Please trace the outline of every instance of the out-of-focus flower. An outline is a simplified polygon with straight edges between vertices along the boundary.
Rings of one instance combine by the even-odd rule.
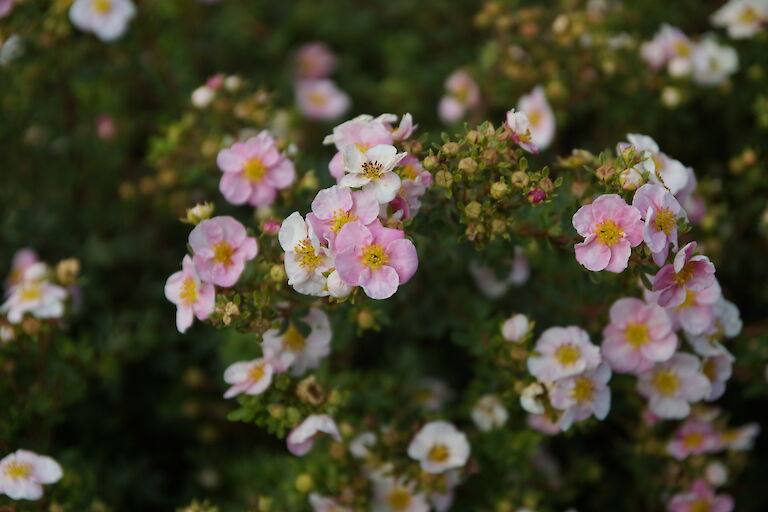
[[[363,152],[354,145],[347,145],[343,152],[344,167],[347,174],[342,177],[340,184],[346,187],[362,187],[363,191],[369,192],[376,198],[379,203],[388,203],[394,199],[401,185],[401,179],[394,169],[407,154],[398,152],[393,145],[378,145]]]
[[[502,427],[506,422],[508,418],[508,412],[499,398],[495,395],[484,395],[475,404],[471,412],[471,416],[475,424],[481,431],[486,432]]]
[[[276,329],[270,329],[264,333],[262,347],[265,357],[271,361],[278,373],[290,369],[293,376],[301,376],[309,369],[317,368],[323,358],[330,354],[330,343],[332,335],[330,322],[327,315],[322,310],[315,308],[310,308],[308,314],[300,320],[310,327],[310,332],[306,337],[291,323],[281,335]]]
[[[670,157],[661,151],[655,140],[649,136],[639,134],[629,133],[627,136],[628,143],[620,143],[617,150],[622,151],[630,146],[634,147],[638,152],[649,152],[653,164],[650,175],[650,182],[666,187],[674,195],[683,189],[687,184],[689,176],[689,170],[679,161]]]
[[[734,39],[740,39],[751,38],[757,34],[768,20],[768,3],[764,0],[730,0],[718,10],[713,13],[710,19],[712,24],[717,27],[725,27],[729,36]]]
[[[442,421],[435,421],[425,424],[411,442],[408,448],[408,455],[413,459],[419,461],[422,470],[429,473],[440,474],[450,469],[459,468],[465,465],[470,455],[470,447],[465,435],[450,423]]]
[[[515,314],[504,322],[502,325],[501,330],[503,338],[507,341],[516,342],[521,342],[531,329],[531,323],[525,315],[521,314]]]
[[[415,491],[416,485],[416,481],[409,481],[403,478],[397,479],[390,476],[381,476],[374,479],[374,502],[372,506],[372,512],[428,512],[430,508],[424,493]]]
[[[665,309],[673,321],[674,329],[684,328],[687,337],[699,335],[709,331],[713,328],[715,320],[714,311],[714,304],[721,298],[721,287],[715,280],[715,284],[699,292],[687,290],[683,303],[677,306]],[[646,298],[650,303],[658,298],[659,293],[645,291]]]
[[[190,98],[193,105],[197,108],[206,108],[213,100],[215,96],[215,91],[206,85],[203,85],[196,88],[192,93]]]
[[[225,370],[224,377],[225,382],[231,385],[224,395],[224,398],[230,398],[242,393],[249,395],[257,395],[263,393],[271,384],[274,371],[271,362],[264,358],[260,358],[251,361],[234,363]]]
[[[33,452],[25,450],[18,450],[0,459],[0,493],[4,494],[14,500],[36,500],[41,498],[43,493],[42,485],[55,483],[62,478],[62,470],[60,465],[51,457],[39,455]]]
[[[567,431],[574,422],[584,420],[594,415],[597,419],[602,420],[606,417],[610,409],[611,397],[611,391],[607,384],[611,377],[610,367],[606,363],[602,363],[595,368],[574,376],[565,378],[557,381],[551,390],[549,396],[553,407],[565,411],[559,419],[558,424],[563,431]]]
[[[533,136],[531,132],[531,123],[527,116],[524,112],[516,112],[514,108],[507,112],[505,122],[512,134],[513,140],[525,150],[534,154],[538,153],[538,149],[533,140]]]
[[[20,283],[24,280],[26,270],[40,261],[36,251],[30,248],[23,248],[16,252],[12,260],[10,272],[5,283],[6,291],[9,291],[11,287]]]
[[[718,399],[724,394],[726,387],[726,383],[732,375],[733,357],[730,353],[725,352],[720,354],[703,358],[702,371],[710,382],[711,388],[711,393],[704,399],[707,401],[713,401]]]
[[[645,42],[641,47],[641,56],[653,70],[657,70],[666,65],[670,75],[680,77],[690,74],[692,66],[691,57],[695,46],[690,40],[680,29],[663,23],[659,30],[651,41]]]
[[[450,401],[453,397],[453,393],[444,380],[431,377],[427,377],[420,380],[417,385],[417,388],[414,394],[414,400],[419,406],[428,411],[439,411],[446,402]]]
[[[716,40],[712,37],[706,37],[698,43],[694,49],[693,56],[693,78],[695,83],[704,86],[715,86],[720,84],[737,71],[739,67],[738,55],[735,49],[731,47],[718,44]]]
[[[712,306],[712,312],[714,316],[714,321],[711,328],[701,334],[695,335],[686,333],[686,338],[697,353],[702,356],[716,356],[729,353],[721,343],[723,338],[732,338],[738,335],[741,331],[743,325],[738,308],[736,305],[720,296]]]
[[[16,0],[0,0],[0,18],[3,18],[9,15],[11,11]]]
[[[717,451],[721,446],[720,437],[710,422],[693,419],[685,422],[677,431],[674,437],[667,445],[667,450],[672,456],[678,460],[682,460],[691,455],[695,455]]]
[[[674,262],[661,268],[653,280],[653,292],[660,292],[658,299],[658,304],[663,307],[678,307],[687,300],[687,292],[700,292],[715,285],[715,267],[706,256],[693,254],[697,246],[697,242],[690,242],[675,255]]]
[[[186,217],[183,221],[190,224],[197,225],[202,221],[210,218],[214,211],[214,203],[205,202],[196,204],[194,207],[187,209]]]
[[[512,285],[517,286],[524,284],[530,278],[530,266],[524,251],[522,247],[516,246],[514,250],[514,258],[509,263],[509,273],[501,279],[497,277],[493,269],[474,260],[469,263],[469,270],[476,285],[485,296],[492,299],[497,299],[504,295]]]
[[[350,108],[350,98],[346,93],[340,90],[331,79],[309,79],[299,81],[296,85],[296,98],[299,109],[303,115],[312,120],[326,121],[338,119]]]
[[[706,467],[704,472],[707,482],[711,485],[717,487],[726,484],[728,477],[728,470],[726,466],[720,462],[715,461],[709,463]]]
[[[709,380],[702,374],[700,360],[691,354],[677,353],[670,360],[658,364],[651,370],[639,376],[637,387],[639,393],[649,399],[649,407],[651,412],[663,419],[681,419],[687,417],[690,412],[690,404],[703,400],[711,391]]]
[[[193,322],[194,317],[204,321],[215,309],[215,289],[212,284],[201,282],[193,263],[192,259],[189,255],[185,255],[182,261],[182,270],[171,275],[166,282],[164,291],[167,299],[177,306],[176,323],[178,331],[184,333]]]
[[[536,86],[529,94],[521,97],[517,106],[518,111],[524,113],[527,117],[530,123],[530,129],[533,145],[539,150],[545,150],[551,143],[555,134],[555,116],[547,100],[546,95],[542,86]]]
[[[522,408],[526,411],[532,414],[542,414],[545,412],[545,408],[542,399],[545,393],[545,390],[541,383],[537,382],[533,382],[525,387],[522,391],[520,397],[520,403]]]
[[[676,252],[678,248],[678,236],[677,225],[678,219],[685,218],[685,213],[675,197],[666,189],[659,185],[645,184],[634,195],[632,205],[639,210],[645,222],[644,233],[644,241],[652,253],[652,258],[657,265],[662,266],[667,258],[671,246]]]
[[[690,490],[686,492],[675,494],[667,504],[669,512],[699,512],[703,511],[712,512],[732,512],[734,505],[733,499],[728,495],[715,495],[713,490],[709,486],[705,480],[701,479],[695,481],[692,485]]]
[[[750,423],[741,427],[727,430],[721,433],[721,440],[724,447],[729,450],[736,451],[747,451],[752,449],[755,439],[760,432],[761,428],[759,424],[755,423]]]
[[[479,105],[480,99],[480,91],[476,82],[465,72],[461,70],[457,70],[448,77],[445,83],[446,94],[440,100],[438,107],[438,117],[445,123],[453,123],[463,118],[466,114],[467,110],[473,110]]]
[[[242,274],[246,262],[254,258],[258,252],[258,246],[255,238],[247,236],[245,227],[231,216],[218,216],[201,222],[193,229],[189,236],[189,244],[194,252],[193,260],[197,273],[202,281],[225,287],[233,286]]]
[[[335,499],[314,493],[310,493],[309,498],[309,502],[313,509],[313,512],[352,512],[351,508],[339,505]]]
[[[306,295],[323,296],[328,295],[324,273],[333,266],[333,261],[329,254],[328,249],[322,246],[311,224],[307,223],[298,212],[294,212],[282,222],[278,236],[280,244],[285,253],[284,262],[289,284],[298,292]]]
[[[7,293],[7,300],[0,307],[0,313],[6,314],[9,322],[16,324],[21,322],[25,314],[29,313],[37,318],[60,318],[64,313],[64,302],[68,295],[67,290],[48,281],[48,268],[43,262],[37,262],[25,268],[18,283],[10,287]]]
[[[129,22],[136,14],[136,8],[131,0],[75,0],[69,11],[70,20],[79,29],[85,32],[92,32],[103,41],[113,41],[122,36],[126,30]]]
[[[349,451],[353,457],[361,459],[367,457],[369,453],[369,448],[374,447],[377,441],[377,436],[372,432],[367,431],[356,436],[349,444]]]
[[[327,77],[331,75],[335,69],[337,64],[337,58],[327,45],[322,42],[310,42],[301,46],[296,53],[296,68],[297,73],[300,77],[317,79]]]
[[[103,114],[97,117],[95,125],[97,134],[100,139],[105,141],[112,140],[115,136],[117,132],[117,128],[116,124],[114,120],[111,116]]]
[[[309,452],[312,448],[317,438],[324,434],[329,435],[338,442],[341,442],[341,436],[335,422],[330,416],[313,414],[309,416],[298,426],[293,429],[289,434],[287,438],[287,445],[288,449],[293,455],[302,456]]]
[[[526,421],[528,426],[546,435],[552,436],[557,434],[561,431],[559,425],[558,421],[553,421],[549,414],[529,414]]]
[[[600,349],[592,344],[587,333],[582,329],[576,326],[568,327],[553,327],[544,331],[536,342],[535,351],[528,359],[527,364],[529,372],[541,382],[550,382],[575,375],[594,368],[601,362]]]

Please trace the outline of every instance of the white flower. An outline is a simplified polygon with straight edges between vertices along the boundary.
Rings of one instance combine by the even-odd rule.
[[[650,182],[662,185],[669,189],[673,195],[677,193],[685,187],[688,182],[689,172],[682,163],[677,160],[671,158],[664,153],[660,151],[659,147],[655,140],[647,135],[635,134],[629,133],[627,137],[629,144],[633,146],[639,151],[647,151],[650,155],[650,160],[645,160],[646,165],[641,169],[650,173]],[[618,150],[620,151],[627,147],[627,143],[619,143]]]
[[[430,508],[424,494],[415,492],[415,481],[408,481],[403,478],[397,479],[390,476],[377,476],[374,480],[374,502],[372,508],[372,512],[428,512]]]
[[[349,444],[349,450],[353,457],[361,459],[367,457],[369,453],[369,448],[375,445],[377,441],[377,437],[373,432],[367,431],[356,436]]]
[[[537,86],[527,95],[522,96],[519,101],[517,106],[517,110],[524,113],[527,117],[530,123],[530,130],[532,138],[532,142],[538,150],[545,150],[551,143],[555,134],[555,116],[547,100],[544,90],[542,86]]]
[[[50,457],[38,455],[30,451],[24,450],[18,450],[0,460],[0,493],[4,494],[14,500],[38,500],[43,494],[42,484],[56,483],[62,476],[62,470],[59,464]]]
[[[520,397],[520,403],[522,408],[526,411],[532,414],[543,414],[545,410],[543,403],[540,397],[544,395],[544,387],[538,382],[533,382],[524,388]]]
[[[711,37],[705,37],[695,48],[693,54],[693,78],[695,83],[704,86],[714,86],[720,84],[737,71],[739,66],[738,55],[733,48],[726,46],[720,45]]]
[[[531,329],[531,324],[528,318],[522,314],[515,314],[504,322],[502,325],[501,330],[503,338],[507,341],[514,342],[521,342]]]
[[[701,362],[696,356],[685,353],[677,353],[668,361],[658,364],[651,370],[639,376],[637,386],[639,393],[649,399],[649,408],[652,413],[663,419],[681,419],[687,417],[690,412],[690,403],[694,403],[702,400],[710,394],[711,388],[710,382],[702,372]]]
[[[23,54],[24,48],[20,34],[12,34],[3,41],[0,41],[0,66],[6,66]]]
[[[498,397],[494,395],[484,395],[476,403],[471,412],[471,416],[475,424],[481,431],[486,432],[502,427],[508,419],[508,412]]]
[[[726,466],[719,462],[715,461],[708,464],[705,469],[705,478],[712,486],[717,487],[724,485],[727,481],[728,477],[728,471]]]
[[[506,113],[506,123],[512,134],[513,140],[525,150],[531,153],[538,153],[538,149],[533,140],[533,136],[531,130],[531,124],[527,115],[523,112],[516,112],[514,108]]]
[[[204,108],[208,106],[212,101],[215,95],[215,91],[209,87],[205,85],[203,85],[194,90],[191,96],[191,101],[193,105],[198,108]]]
[[[594,368],[601,362],[600,348],[591,343],[587,333],[581,328],[574,326],[567,327],[553,327],[544,331],[536,342],[535,351],[528,359],[527,364],[529,372],[541,382],[551,382],[563,378],[572,376]]]
[[[263,358],[253,360],[233,363],[225,371],[223,380],[232,386],[224,393],[224,398],[230,398],[242,393],[249,395],[257,395],[263,393],[271,384],[274,371],[272,364],[267,360]]]
[[[430,473],[439,474],[451,469],[462,467],[466,464],[470,454],[470,447],[465,434],[458,430],[450,423],[442,421],[434,421],[426,424],[416,435],[408,447],[408,456],[420,462],[422,470]]]
[[[354,145],[347,145],[343,152],[343,160],[346,173],[341,179],[340,184],[347,187],[361,187],[365,191],[370,191],[376,198],[379,203],[388,203],[394,199],[401,185],[401,180],[399,176],[394,170],[400,161],[405,157],[407,153],[398,153],[394,145],[380,144],[364,152]]]
[[[75,0],[69,11],[70,20],[78,28],[86,32],[92,32],[103,41],[112,41],[123,35],[131,18],[135,16],[136,10],[131,0]]]
[[[309,452],[312,448],[317,437],[323,434],[329,435],[338,442],[341,442],[341,437],[335,422],[330,416],[324,415],[310,415],[298,426],[293,429],[289,434],[287,438],[287,445],[288,449],[293,455],[302,456]]]
[[[24,314],[29,313],[38,318],[60,318],[64,312],[64,302],[68,295],[67,291],[62,287],[52,284],[46,280],[48,269],[44,263],[37,262],[24,269],[21,280],[8,290],[8,299],[0,308],[0,313],[5,313],[9,322],[16,324],[21,322]]]
[[[310,326],[310,332],[306,337],[291,323],[281,335],[276,328],[264,332],[262,347],[266,359],[270,360],[278,373],[290,369],[293,376],[301,376],[309,369],[317,368],[323,358],[329,355],[332,335],[330,322],[326,313],[319,309],[310,308],[308,314],[300,320]]]
[[[322,246],[312,227],[297,211],[283,221],[278,234],[278,240],[285,253],[284,264],[289,283],[297,292],[307,295],[326,296],[330,293],[326,288],[326,277],[322,274],[332,267],[332,260],[329,255],[328,249]]]
[[[354,287],[349,285],[341,279],[337,270],[334,269],[328,276],[326,287],[330,296],[339,299],[349,296]]]
[[[768,19],[768,1],[764,0],[731,0],[711,15],[711,23],[717,27],[725,27],[729,36],[734,39],[739,39],[750,38],[757,34]]]

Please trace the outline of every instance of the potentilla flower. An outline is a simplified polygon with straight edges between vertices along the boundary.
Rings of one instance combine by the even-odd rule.
[[[524,112],[516,112],[514,108],[507,112],[506,117],[506,125],[511,131],[513,140],[525,150],[531,153],[537,154],[538,150],[536,146],[533,142],[533,136],[531,132],[531,124],[529,119]]]
[[[657,70],[667,64],[669,74],[677,77],[689,74],[692,66],[691,59],[694,45],[686,35],[679,29],[664,23],[652,40],[644,43],[641,47],[641,55],[651,68]]]
[[[401,160],[398,172],[401,178],[401,187],[394,200],[387,205],[381,205],[380,212],[380,217],[387,218],[387,206],[392,210],[391,217],[401,220],[413,217],[417,214],[421,207],[421,198],[426,192],[433,182],[432,174],[424,169],[418,158],[412,155],[407,155]]]
[[[340,185],[347,187],[362,187],[363,191],[369,192],[376,198],[379,203],[387,203],[393,200],[401,186],[401,180],[399,176],[394,170],[406,154],[397,152],[396,147],[389,145],[378,145],[363,152],[354,145],[348,145],[344,150],[344,166],[347,173],[340,181]]]
[[[694,49],[693,56],[693,78],[695,83],[707,87],[715,86],[720,84],[726,80],[739,69],[739,65],[738,54],[734,48],[718,44],[716,40],[712,37],[706,37],[698,43]]]
[[[658,304],[663,307],[674,307],[679,306],[687,300],[687,292],[700,292],[715,285],[715,268],[707,256],[701,255],[693,255],[698,243],[690,242],[675,255],[674,262],[661,268],[653,280],[652,290],[660,293],[658,297]]]
[[[603,356],[615,371],[638,374],[643,373],[651,369],[655,363],[668,360],[674,353],[678,344],[678,338],[674,332],[672,323],[664,309],[654,303],[648,304],[637,298],[623,298],[616,301],[611,307],[609,312],[611,323],[607,325],[603,331],[604,340],[601,347]]]
[[[127,28],[128,23],[136,14],[135,6],[131,0],[75,0],[69,11],[70,20],[77,28],[85,32],[92,32],[103,41],[114,41],[123,35]]]
[[[703,400],[711,391],[709,380],[703,375],[700,360],[695,356],[685,353],[677,353],[670,360],[657,364],[654,368],[639,376],[637,386],[639,393],[649,399],[649,407],[651,412],[663,419],[681,419],[687,417],[690,412],[690,404]]]
[[[307,214],[307,221],[311,224],[319,238],[328,242],[331,249],[337,235],[348,222],[358,221],[367,226],[376,220],[380,207],[378,202],[371,192],[363,191],[352,191],[346,187],[335,185],[329,188],[320,190],[312,202],[312,213]]]
[[[698,335],[707,332],[713,328],[715,320],[714,309],[714,305],[721,296],[721,290],[720,285],[716,281],[714,285],[702,291],[698,292],[686,291],[686,297],[683,303],[672,308],[668,308],[667,311],[672,319],[675,329],[681,328],[685,331],[686,335]]]
[[[276,329],[270,329],[264,333],[262,347],[265,357],[271,361],[277,372],[282,372],[290,369],[293,376],[301,376],[309,369],[317,368],[323,358],[329,355],[332,333],[329,318],[323,311],[316,308],[310,308],[308,314],[300,320],[310,327],[310,333],[305,337],[291,322],[285,331],[281,333]]]
[[[177,306],[176,324],[179,332],[185,332],[193,322],[194,317],[204,321],[215,309],[215,287],[209,283],[202,283],[196,271],[191,257],[187,254],[182,261],[182,270],[171,275],[166,282],[164,291],[167,299]]]
[[[728,468],[722,463],[717,461],[708,463],[704,471],[705,477],[709,484],[718,487],[723,485],[727,482],[728,476]]]
[[[48,268],[45,263],[37,262],[24,269],[20,282],[8,289],[8,298],[0,307],[0,313],[6,314],[8,321],[14,324],[20,323],[27,312],[37,318],[60,318],[64,313],[64,302],[68,296],[67,290],[49,282],[47,278]]]
[[[296,85],[296,98],[299,109],[303,115],[312,120],[327,121],[337,119],[349,109],[351,101],[348,95],[337,87],[331,79],[306,79],[299,81]]]
[[[567,431],[574,422],[582,421],[594,415],[597,419],[602,420],[606,417],[610,409],[611,391],[607,384],[611,377],[610,367],[604,363],[600,363],[597,367],[574,376],[558,380],[550,391],[549,395],[552,406],[558,409],[565,411],[560,418],[558,424],[563,431]]]
[[[555,134],[555,116],[547,100],[543,86],[536,86],[529,94],[521,97],[517,106],[517,110],[525,114],[530,122],[530,129],[532,137],[532,143],[539,150],[545,150],[551,143]]]
[[[5,283],[6,291],[23,281],[26,270],[40,261],[36,251],[30,248],[23,248],[16,252],[12,260],[10,273]]]
[[[711,328],[701,334],[695,335],[686,332],[686,337],[688,341],[697,353],[702,356],[715,356],[729,353],[721,343],[724,338],[732,338],[737,336],[741,332],[743,323],[737,306],[731,302],[725,299],[721,295],[712,306],[712,312],[714,317],[714,321]]]
[[[501,328],[502,336],[506,341],[515,342],[521,342],[526,335],[530,332],[532,325],[528,318],[522,314],[515,314],[504,322]]]
[[[671,246],[675,252],[678,248],[678,237],[677,224],[679,219],[685,219],[685,213],[677,200],[667,189],[659,185],[648,184],[641,187],[634,195],[632,205],[639,210],[645,223],[644,232],[644,241],[652,253],[652,258],[657,265],[662,266],[666,260]]]
[[[455,497],[455,489],[460,482],[460,474],[459,470],[453,470],[443,474],[443,484],[445,491],[441,492],[433,491],[429,496],[429,501],[435,512],[446,512],[452,508]]]
[[[741,427],[727,430],[721,433],[721,440],[724,447],[729,450],[734,451],[747,451],[752,449],[754,444],[755,439],[760,432],[761,428],[759,424],[755,423],[750,423]]]
[[[527,364],[529,372],[541,382],[550,382],[575,375],[594,368],[601,362],[600,349],[591,343],[589,336],[583,329],[575,326],[568,327],[553,327],[544,331],[536,342],[535,351],[528,359]]]
[[[322,246],[311,224],[307,223],[297,211],[283,221],[278,234],[278,240],[285,253],[284,263],[289,285],[302,294],[318,296],[327,296],[329,292],[326,288],[326,278],[323,273],[327,271],[334,265],[328,249]]]
[[[289,187],[295,178],[294,163],[278,150],[276,143],[268,131],[265,130],[244,142],[237,142],[229,148],[221,150],[217,157],[217,164],[223,173],[219,185],[220,191],[230,203],[239,205],[247,202],[253,206],[265,206],[274,202],[277,190]]]
[[[348,297],[355,288],[343,281],[337,270],[334,269],[327,277],[326,287],[330,297],[341,299]]]
[[[530,414],[527,416],[526,423],[529,427],[541,433],[549,436],[553,436],[560,433],[559,421],[553,421],[549,414]]]
[[[242,393],[249,395],[258,395],[264,392],[271,384],[274,370],[271,362],[263,357],[255,360],[232,363],[225,371],[224,376],[224,381],[231,385],[224,395],[224,398],[230,398]]]
[[[293,455],[302,456],[309,452],[312,448],[317,438],[324,434],[329,435],[337,442],[341,442],[341,436],[335,422],[330,416],[313,414],[309,416],[298,426],[291,430],[287,438],[287,445],[288,449]]]
[[[733,356],[727,351],[717,355],[703,358],[702,370],[704,374],[710,382],[711,388],[711,393],[704,399],[709,402],[714,401],[721,397],[725,391],[727,382],[730,378],[732,374]]]
[[[655,164],[651,153],[646,150],[641,150],[625,143],[619,143],[617,146],[617,154],[622,156],[627,149],[631,147],[639,161],[631,165],[620,171],[618,177],[621,187],[625,190],[632,191],[643,185],[655,175]]]
[[[4,457],[0,462],[0,493],[4,494],[14,500],[36,500],[42,497],[43,491],[42,485],[55,483],[62,478],[62,468],[52,457],[42,456],[30,451],[20,449]]]
[[[349,444],[349,451],[352,456],[359,459],[366,458],[370,452],[370,448],[376,445],[377,438],[375,433],[367,431],[356,436]]]
[[[336,268],[342,280],[351,286],[361,286],[368,297],[376,299],[385,299],[391,297],[397,290],[398,286],[404,284],[413,276],[418,266],[418,257],[413,242],[405,239],[403,231],[383,227],[378,220],[366,227],[358,220],[346,224],[337,235],[334,246]]]
[[[339,505],[335,499],[328,497],[322,496],[316,493],[309,493],[309,502],[313,509],[313,512],[352,512],[351,508]]]
[[[376,118],[364,114],[335,127],[332,134],[324,138],[323,144],[334,144],[337,152],[329,163],[329,171],[334,178],[340,179],[344,176],[345,171],[342,153],[348,145],[355,145],[362,153],[378,145],[392,145],[395,141],[394,132],[391,125],[398,118],[390,114],[383,114]],[[400,124],[405,128],[411,118],[410,114],[405,114]]]
[[[335,69],[337,64],[337,58],[327,45],[322,42],[310,42],[301,46],[296,53],[296,60],[297,74],[302,77],[307,78],[324,78],[331,75]]]
[[[431,377],[425,377],[418,382],[416,388],[413,399],[416,404],[427,411],[438,411],[443,407],[445,403],[453,399],[453,392],[449,387],[444,380]]]
[[[650,179],[651,183],[662,185],[667,188],[673,195],[676,194],[686,186],[689,178],[689,173],[686,167],[679,161],[670,157],[661,151],[655,140],[649,136],[645,135],[629,133],[627,136],[628,143],[621,143],[618,145],[619,151],[631,145],[637,150],[641,152],[646,151],[650,154],[653,165],[653,171],[650,175]]]
[[[372,512],[428,512],[430,508],[424,493],[415,491],[416,485],[416,481],[409,481],[404,478],[396,479],[392,477],[383,476],[374,479],[374,502],[372,506]]]
[[[764,0],[731,0],[713,13],[710,19],[712,24],[717,27],[725,27],[730,37],[734,39],[741,39],[753,37],[760,31],[768,19],[768,3]]]
[[[461,70],[456,70],[446,80],[445,85],[446,93],[440,100],[438,107],[438,115],[442,122],[447,124],[456,122],[463,118],[466,114],[467,110],[475,109],[479,104],[480,98],[480,91],[476,82],[465,72]]]
[[[689,456],[718,451],[721,447],[721,443],[719,435],[710,422],[692,419],[687,421],[679,428],[675,434],[674,439],[667,444],[667,450],[672,456],[678,460],[683,460]]]
[[[502,427],[506,422],[508,418],[508,412],[499,398],[495,395],[484,395],[475,404],[471,412],[471,416],[475,424],[481,431],[486,432]]]
[[[452,424],[444,421],[434,421],[424,425],[411,442],[408,448],[408,455],[413,459],[419,461],[422,470],[434,474],[440,474],[448,470],[465,466],[470,454],[470,446],[464,433],[460,431]]]
[[[583,206],[574,214],[572,222],[579,235],[584,236],[585,240],[575,246],[576,260],[589,270],[594,271],[607,270],[618,274],[627,268],[632,247],[639,245],[643,238],[644,227],[639,211],[625,202],[621,197],[615,194],[607,194],[599,197],[591,204]]]
[[[520,403],[522,408],[527,412],[534,414],[541,414],[545,412],[545,406],[544,408],[543,398],[545,394],[545,390],[541,383],[537,382],[533,382],[525,387],[520,394]]]
[[[258,246],[255,238],[247,236],[245,227],[238,221],[230,216],[218,216],[200,222],[192,231],[189,236],[189,244],[194,252],[193,261],[201,281],[224,287],[228,287],[235,284],[244,270],[245,263],[254,258],[258,252]]]
[[[732,512],[734,505],[733,499],[728,495],[715,495],[713,490],[709,486],[705,480],[699,479],[694,482],[688,492],[675,494],[667,504],[669,512]]]

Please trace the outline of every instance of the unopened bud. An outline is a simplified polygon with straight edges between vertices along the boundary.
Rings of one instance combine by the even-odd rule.
[[[66,286],[70,285],[74,283],[80,271],[80,263],[78,259],[74,258],[69,258],[58,262],[56,269],[56,274],[58,282],[63,285]]]
[[[445,188],[450,188],[453,183],[453,177],[449,171],[443,170],[439,170],[435,175],[435,184],[440,187]]]
[[[449,143],[445,143],[442,147],[441,150],[444,154],[448,156],[452,156],[457,154],[459,150],[459,145],[455,142],[447,142]]]
[[[474,173],[477,169],[477,162],[473,159],[469,157],[464,157],[459,163],[458,167],[459,171],[470,173]]]
[[[507,228],[507,224],[504,220],[500,219],[494,219],[491,224],[491,231],[495,234],[500,235],[506,232]]]
[[[476,201],[472,201],[466,205],[465,210],[465,214],[470,218],[475,218],[479,217],[482,212],[482,208],[481,204]]]
[[[305,473],[298,476],[295,482],[295,487],[298,491],[302,493],[306,493],[310,491],[314,486],[314,482],[312,476],[309,474]]]
[[[510,177],[511,182],[513,186],[517,187],[522,188],[526,187],[528,185],[529,179],[528,175],[523,171],[515,171]]]
[[[282,282],[286,280],[287,276],[284,265],[278,264],[274,264],[270,269],[270,277],[273,281],[278,282]]]
[[[602,181],[606,181],[614,175],[615,171],[614,167],[609,164],[605,164],[595,170],[595,175]]]
[[[491,197],[495,199],[500,199],[506,195],[508,191],[508,187],[506,183],[500,181],[492,184],[490,191]]]
[[[471,144],[475,144],[481,140],[482,140],[482,136],[478,131],[474,130],[470,130],[466,135],[466,140]]]
[[[423,161],[423,165],[426,169],[430,170],[434,170],[439,164],[439,160],[437,157],[433,155],[428,155],[430,156],[425,157]]]
[[[300,381],[297,386],[296,393],[298,397],[302,402],[317,406],[322,404],[325,398],[325,391],[322,385],[317,382],[315,375],[310,375],[310,376]]]
[[[375,316],[368,310],[364,309],[359,312],[357,316],[357,320],[358,326],[362,329],[366,330],[372,328],[375,324]]]
[[[547,199],[547,195],[545,191],[539,188],[534,188],[528,193],[527,197],[528,201],[532,204],[537,204],[542,202]]]
[[[202,221],[210,218],[214,211],[214,204],[212,203],[206,202],[201,204],[199,203],[187,210],[184,222],[191,224],[196,225]]]
[[[551,179],[547,177],[543,178],[539,181],[539,187],[547,193],[551,193],[554,189],[554,185]]]

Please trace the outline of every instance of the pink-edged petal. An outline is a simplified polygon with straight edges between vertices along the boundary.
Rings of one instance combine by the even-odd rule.
[[[407,282],[415,273],[418,267],[418,257],[415,246],[410,240],[401,239],[390,242],[386,247],[386,251],[389,256],[389,260],[387,265],[395,269],[399,277],[399,285]]]
[[[576,260],[589,270],[594,271],[604,270],[611,260],[611,250],[606,246],[602,244],[594,238],[591,240],[576,244],[575,249]]]

